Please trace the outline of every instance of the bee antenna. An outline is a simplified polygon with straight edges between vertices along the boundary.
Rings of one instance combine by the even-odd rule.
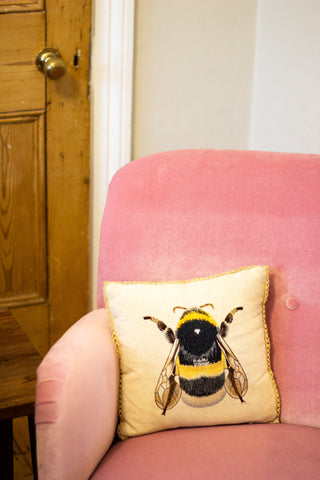
[[[176,306],[173,308],[173,312],[174,314],[177,309],[187,310],[187,308],[186,307]]]
[[[206,303],[208,304],[201,305],[199,308],[201,309],[206,307],[210,307],[209,306],[213,309],[214,309],[214,305],[210,303]]]

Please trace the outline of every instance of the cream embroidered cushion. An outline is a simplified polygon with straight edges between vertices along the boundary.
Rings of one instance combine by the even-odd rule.
[[[106,306],[111,319],[114,337],[119,352],[121,375],[119,406],[120,423],[118,433],[121,439],[171,428],[254,422],[275,422],[279,420],[280,406],[279,395],[270,365],[270,346],[265,318],[265,305],[268,294],[269,280],[268,267],[255,266],[206,278],[184,281],[151,283],[145,282],[106,282],[104,288]]]

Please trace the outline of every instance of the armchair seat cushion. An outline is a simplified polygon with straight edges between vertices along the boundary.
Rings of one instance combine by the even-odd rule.
[[[103,480],[111,478],[115,480],[137,479],[160,480],[172,479],[179,480],[197,480],[203,478],[211,478],[227,480],[242,479],[251,480],[288,479],[293,480],[309,479],[307,480],[319,479],[320,465],[320,430],[316,428],[284,424],[254,424],[246,425],[219,426],[181,429],[160,432],[138,437],[115,443],[100,464],[90,480]]]

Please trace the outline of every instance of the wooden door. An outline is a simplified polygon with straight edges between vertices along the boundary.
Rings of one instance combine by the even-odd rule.
[[[0,306],[9,308],[39,351],[44,354],[50,345],[75,321],[88,310],[88,226],[89,204],[89,112],[88,89],[89,53],[91,14],[91,0],[0,0],[0,247]],[[67,73],[57,81],[50,80],[37,70],[35,63],[36,54],[46,46],[57,48],[67,65]]]
[[[59,338],[68,327],[88,311],[88,285],[89,149],[89,56],[91,13],[91,0],[0,0],[0,307],[9,308],[39,352],[44,355],[52,343]],[[17,419],[14,423],[15,467],[15,479],[32,478],[30,464],[26,419]],[[67,65],[67,72],[59,81],[48,80],[35,66],[35,56],[46,46],[57,48]]]

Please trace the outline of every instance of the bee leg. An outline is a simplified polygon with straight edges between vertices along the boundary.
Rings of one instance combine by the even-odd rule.
[[[221,321],[220,330],[219,334],[220,332],[221,337],[226,337],[228,333],[229,325],[232,323],[234,314],[238,311],[241,310],[243,310],[243,307],[236,307],[230,313],[229,312],[222,323]]]
[[[159,320],[154,317],[148,316],[143,316],[144,320],[150,320],[154,322],[157,326],[160,331],[164,333],[165,336],[170,343],[174,343],[175,339],[175,335],[172,329],[168,327],[165,323],[160,320]]]

